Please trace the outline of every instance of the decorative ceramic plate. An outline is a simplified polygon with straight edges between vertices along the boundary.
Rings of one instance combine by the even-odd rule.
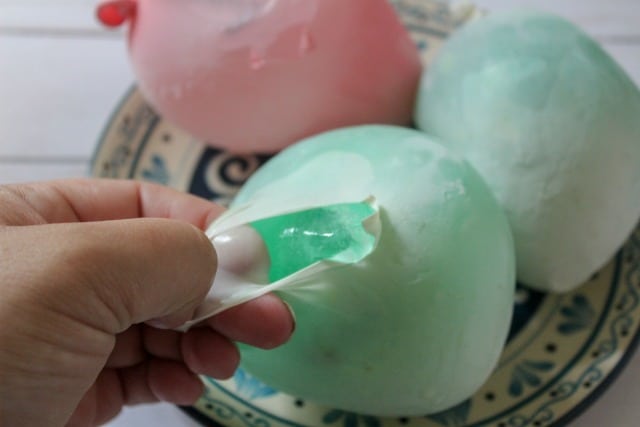
[[[486,384],[471,398],[444,412],[416,418],[382,418],[360,415],[320,406],[274,390],[240,369],[230,381],[206,380],[206,393],[189,412],[208,425],[231,427],[312,426],[358,427],[407,426],[439,427],[478,426],[509,427],[563,425],[589,405],[613,380],[630,356],[640,337],[640,228],[610,263],[576,291],[562,295],[548,295],[519,287],[514,297],[514,316],[508,342],[498,366]],[[130,178],[156,182],[226,204],[243,183],[269,157],[260,155],[237,156],[201,143],[163,120],[145,102],[137,90],[133,89],[118,108],[105,130],[93,159],[92,174],[99,177]],[[427,65],[445,37],[460,23],[477,15],[474,8],[463,8],[452,12],[445,4],[429,0],[395,0],[396,7],[413,36]]]

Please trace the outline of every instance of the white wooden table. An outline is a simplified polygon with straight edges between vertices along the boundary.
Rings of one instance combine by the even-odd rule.
[[[121,33],[106,32],[93,20],[95,0],[0,0],[0,183],[87,175],[89,161],[101,130],[113,108],[133,81]],[[599,40],[640,85],[640,0],[477,0],[480,5],[492,10],[523,5],[555,12],[580,25]],[[571,427],[640,427],[640,352],[632,360],[617,382],[585,413],[572,423]],[[160,404],[127,409],[109,426],[114,427],[137,426],[198,426],[172,405]]]

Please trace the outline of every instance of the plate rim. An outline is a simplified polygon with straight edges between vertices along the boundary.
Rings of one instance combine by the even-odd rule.
[[[617,364],[609,373],[589,395],[570,410],[552,423],[548,427],[561,427],[565,426],[576,419],[583,414],[596,402],[602,397],[605,393],[616,381],[627,366],[637,351],[640,343],[640,328],[631,340],[627,349]],[[196,408],[197,407],[184,406],[178,406],[178,408],[192,419],[204,427],[229,427],[229,425],[224,425],[210,418]]]

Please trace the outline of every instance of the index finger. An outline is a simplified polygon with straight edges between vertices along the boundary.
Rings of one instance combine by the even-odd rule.
[[[27,225],[31,223],[52,223],[98,221],[149,217],[173,219],[185,221],[203,230],[215,218],[224,211],[222,207],[204,199],[166,187],[150,183],[130,180],[88,179],[74,179],[7,185],[0,188],[0,196],[6,211],[29,210],[28,215],[20,215],[12,218],[0,217],[6,225]],[[16,224],[16,217],[25,223],[29,218],[28,223]]]

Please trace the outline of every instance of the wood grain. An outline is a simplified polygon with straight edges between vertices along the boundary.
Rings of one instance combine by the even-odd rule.
[[[16,36],[0,35],[0,68],[2,75],[11,77],[0,79],[0,156],[28,155],[39,156],[90,156],[103,126],[120,99],[133,82],[125,47],[120,40],[98,40],[81,38]]]
[[[489,10],[498,10],[517,7],[528,7],[557,13],[583,27],[590,33],[600,38],[613,38],[632,35],[640,36],[640,27],[638,18],[640,14],[640,1],[636,0],[476,0],[475,3]],[[98,0],[0,0],[0,28],[42,31],[45,28],[53,31],[60,30],[100,33],[105,31],[95,19],[95,7]]]

